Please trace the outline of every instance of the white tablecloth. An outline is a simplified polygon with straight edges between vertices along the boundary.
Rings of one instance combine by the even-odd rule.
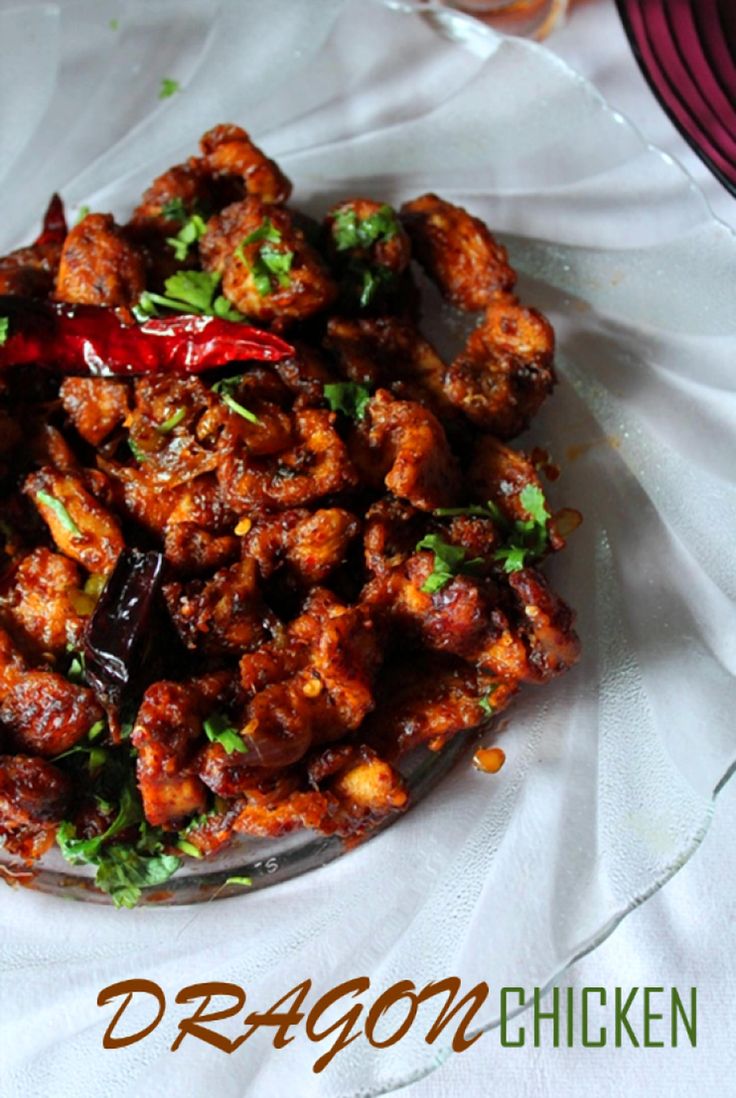
[[[670,986],[698,988],[698,1046],[669,1049],[604,1048],[600,1049],[502,1048],[496,1034],[485,1035],[464,1054],[455,1056],[433,1074],[403,1091],[410,1098],[481,1098],[492,1094],[500,1098],[556,1098],[642,1096],[724,1096],[736,1093],[733,1002],[736,989],[736,955],[734,951],[736,856],[736,788],[732,782],[720,795],[711,830],[694,858],[656,895],[629,916],[600,948],[574,965],[560,981],[560,987]],[[717,216],[736,228],[736,202],[706,169],[678,133],[652,95],[630,51],[612,0],[587,0],[574,6],[566,26],[552,36],[547,45],[595,84],[613,106],[629,117],[649,141],[681,161],[703,190]]]

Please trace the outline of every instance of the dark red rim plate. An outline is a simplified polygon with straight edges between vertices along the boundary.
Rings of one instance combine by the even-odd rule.
[[[736,196],[736,0],[616,0],[624,27],[639,65],[661,105],[693,149],[728,190]]]

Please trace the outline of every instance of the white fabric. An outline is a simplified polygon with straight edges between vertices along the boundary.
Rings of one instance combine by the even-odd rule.
[[[700,1021],[697,1048],[660,1049],[608,1048],[601,1049],[501,1048],[496,1034],[486,1034],[469,1050],[453,1057],[431,1075],[400,1092],[410,1098],[486,1098],[490,1093],[500,1098],[619,1098],[623,1095],[680,1098],[722,1098],[736,1092],[733,999],[736,988],[736,956],[734,948],[736,857],[736,787],[732,781],[719,795],[712,827],[695,856],[667,885],[627,917],[607,941],[570,968],[559,982],[560,987],[670,986],[697,987]],[[574,6],[566,26],[552,36],[547,45],[597,86],[609,102],[637,125],[646,139],[680,161],[703,191],[716,215],[736,229],[736,201],[712,176],[670,122],[649,89],[631,53],[613,3],[608,0],[589,0]]]

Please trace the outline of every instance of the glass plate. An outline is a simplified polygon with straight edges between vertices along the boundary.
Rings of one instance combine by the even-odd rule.
[[[392,982],[460,976],[464,984],[545,986],[684,864],[707,830],[715,793],[735,761],[736,680],[734,424],[734,240],[679,166],[653,148],[587,84],[541,46],[497,37],[472,19],[427,4],[281,0],[214,3],[205,0],[83,1],[0,10],[0,169],[4,195],[1,246],[10,247],[29,237],[53,185],[70,204],[125,213],[154,174],[192,152],[198,135],[218,120],[242,121],[296,180],[296,202],[318,211],[336,197],[363,191],[393,202],[432,189],[468,207],[500,231],[519,270],[522,298],[546,311],[558,331],[560,385],[523,442],[548,448],[564,469],[551,493],[554,504],[580,507],[586,520],[569,548],[551,567],[553,582],[578,610],[584,656],[578,668],[540,693],[528,688],[497,729],[508,763],[495,777],[458,765],[420,805],[374,840],[315,872],[220,903],[120,911],[20,890],[3,896],[0,963],[15,976],[4,1082],[15,1093],[76,1094],[82,1061],[91,1094],[191,1093],[197,1084],[225,1097],[289,1091],[329,1098],[385,1093],[429,1071],[448,1054],[449,1036],[428,1045],[418,1022],[398,1044],[379,1052],[357,1039],[318,1076],[310,1068],[323,1048],[299,1037],[278,1052],[256,1036],[229,1058],[193,1041],[171,1056],[174,1022],[162,1024],[142,1044],[108,1055],[99,1046],[111,1013],[94,1006],[99,988],[134,974],[160,982],[171,1005],[179,988],[200,979],[227,979],[247,988],[249,1006],[265,1007],[309,976],[314,996],[356,975],[371,974],[371,999]],[[178,79],[183,90],[168,100],[157,99],[162,77]],[[494,993],[475,1021],[485,1027],[497,1021]],[[48,1023],[49,973],[56,973],[53,1028]],[[39,1057],[37,1033],[50,1034]]]

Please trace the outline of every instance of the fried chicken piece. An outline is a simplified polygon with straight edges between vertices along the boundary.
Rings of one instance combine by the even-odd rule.
[[[138,752],[136,767],[138,785],[143,802],[145,818],[152,825],[174,830],[188,817],[205,809],[207,790],[196,774],[196,754],[203,737],[203,722],[207,715],[230,701],[231,677],[226,671],[183,683],[161,681],[147,687],[131,735],[131,742]]]
[[[209,581],[193,580],[186,583],[177,582],[166,584],[163,589],[170,613],[181,639],[188,648],[216,653],[239,652],[255,647],[267,637],[266,626],[269,615],[258,587],[256,562],[249,557],[218,571]]]
[[[239,539],[232,535],[218,535],[191,523],[179,523],[175,525],[167,524],[164,537],[164,552],[166,559],[183,579],[199,576],[220,568],[232,561],[239,555]]]
[[[527,568],[509,575],[508,582],[523,610],[524,618],[520,631],[527,643],[529,652],[529,670],[526,676],[528,680],[541,683],[571,668],[578,661],[580,653],[580,642],[573,628],[575,614],[561,598],[553,593],[544,577],[533,568]]]
[[[369,404],[369,416],[368,443],[382,470],[386,470],[384,479],[386,487],[398,497],[406,500],[419,510],[430,511],[449,504],[456,496],[459,484],[459,470],[441,425],[430,410],[410,401],[396,400],[387,390],[378,390]]]
[[[62,248],[62,244],[67,231],[63,205],[58,195],[53,195],[45,215],[42,232],[32,245],[17,249],[0,259],[0,294],[27,297],[46,297],[52,290]]]
[[[226,503],[240,512],[252,507],[277,510],[313,503],[325,496],[354,488],[358,479],[344,443],[335,429],[336,414],[318,409],[304,409],[293,413],[294,437],[291,445],[279,453],[263,457],[251,456],[244,447],[225,444],[218,463],[217,475]]]
[[[188,163],[173,166],[156,178],[143,194],[142,199],[132,214],[131,225],[138,229],[152,229],[162,236],[174,236],[181,229],[182,219],[209,207],[208,175],[202,162],[193,158]]]
[[[23,671],[15,676],[0,705],[0,721],[7,729],[12,741],[19,749],[52,758],[68,750],[85,737],[92,726],[103,718],[103,712],[90,689],[72,683],[61,675],[48,671]]]
[[[361,734],[386,759],[394,761],[422,743],[426,743],[433,750],[439,749],[454,736],[477,726],[488,718],[488,711],[480,702],[490,697],[494,712],[499,712],[507,705],[517,688],[514,681],[494,680],[481,674],[472,665],[445,655],[423,653],[390,663],[382,680],[378,701]]]
[[[204,269],[222,274],[222,293],[243,313],[262,322],[301,320],[327,308],[337,297],[337,289],[320,256],[307,241],[302,230],[293,221],[285,208],[266,205],[255,196],[227,207],[209,221],[206,234],[200,240],[200,255]]]
[[[425,526],[422,514],[410,505],[390,497],[386,497],[372,504],[366,514],[364,530],[364,556],[367,569],[373,574],[382,575],[404,563],[414,553],[417,542],[421,539]]]
[[[410,556],[405,563],[373,578],[362,591],[361,598],[372,610],[378,619],[430,649],[464,655],[473,650],[486,630],[497,596],[494,586],[468,575],[456,575],[439,590],[430,593],[422,588],[434,570],[434,553],[424,550]]]
[[[62,250],[54,296],[56,300],[73,303],[129,308],[136,303],[145,287],[145,267],[142,255],[131,243],[111,215],[95,213],[88,215],[68,233]]]
[[[292,575],[305,585],[321,584],[334,569],[343,562],[350,543],[359,531],[360,525],[355,516],[342,508],[323,508],[311,513],[303,509],[283,512],[277,515],[259,519],[243,539],[243,552],[257,562],[261,576],[267,579],[279,566],[286,565]]]
[[[462,208],[429,193],[404,204],[401,208],[402,221],[410,238],[413,253],[445,298],[456,307],[469,311],[480,310],[491,304],[497,292],[512,290],[516,280],[515,271],[508,265],[506,249],[495,240],[485,224]]]
[[[315,349],[296,340],[294,346],[297,353],[274,364],[273,368],[294,398],[294,409],[324,405],[324,385],[335,380],[322,355]]]
[[[531,517],[521,501],[521,494],[527,486],[532,486],[542,492],[542,486],[536,469],[531,460],[524,452],[512,449],[491,436],[481,436],[477,442],[469,471],[470,485],[475,498],[486,501],[492,500],[509,521],[526,521]]]
[[[48,525],[55,543],[63,553],[82,564],[90,572],[105,574],[111,572],[125,544],[117,519],[88,492],[79,476],[57,472],[54,468],[47,466],[26,478],[23,490],[34,502],[41,516]]]
[[[50,846],[55,836],[56,826],[64,817],[70,803],[72,791],[69,779],[56,767],[42,759],[24,755],[6,756],[0,756],[0,834],[5,850],[31,861],[41,856]]]
[[[287,202],[292,190],[291,183],[275,162],[267,157],[251,140],[248,134],[240,127],[230,124],[220,124],[205,133],[200,140],[203,163],[206,171],[215,176],[235,176],[242,179],[247,194],[257,197],[264,205],[281,204]]]
[[[45,653],[62,654],[70,645],[75,648],[79,645],[87,617],[93,607],[93,601],[83,593],[80,570],[73,561],[40,546],[19,558],[0,586],[0,619],[10,629],[22,648],[39,658]]]
[[[388,762],[382,759],[370,748],[364,745],[359,749],[358,757],[344,768],[329,785],[329,789],[340,801],[342,813],[346,814],[354,821],[364,821],[368,815],[374,823],[390,813],[407,808],[409,796],[405,781],[396,769]]]
[[[331,741],[358,727],[373,705],[373,685],[381,660],[380,642],[366,607],[348,607],[327,589],[316,588],[309,596],[300,615],[272,642],[242,657],[240,667],[242,687],[252,698],[247,707],[243,736],[247,744],[250,764],[271,767],[290,765],[302,757],[313,743]]]
[[[354,382],[373,388],[379,386],[390,390],[399,397],[419,402],[427,407],[444,423],[453,423],[462,419],[444,391],[445,364],[431,345],[410,321],[394,317],[358,318],[332,317],[328,322],[324,345],[335,357],[340,372]]]
[[[554,349],[554,333],[548,321],[536,310],[522,307],[512,295],[499,295],[487,310],[484,320],[471,334],[464,349],[449,367],[445,379],[446,397],[475,424],[501,438],[511,438],[525,430],[556,382],[553,363]]]
[[[124,421],[129,411],[129,387],[125,382],[102,378],[67,377],[62,382],[59,393],[63,407],[77,431],[85,441],[96,447]]]
[[[325,215],[324,224],[331,256],[338,260],[385,268],[395,274],[401,274],[408,266],[411,256],[411,249],[409,240],[394,210],[387,204],[364,198],[351,198],[334,205]]]

